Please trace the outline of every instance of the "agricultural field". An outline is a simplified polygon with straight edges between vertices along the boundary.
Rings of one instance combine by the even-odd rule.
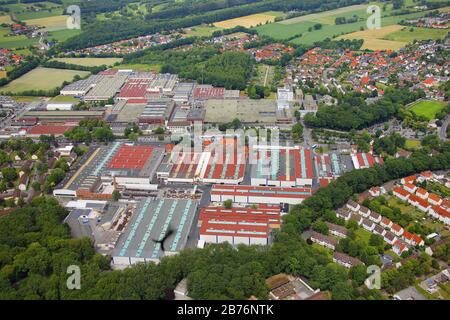
[[[415,27],[413,28],[407,27],[403,27],[402,29],[395,32],[389,34],[384,37],[384,39],[389,40],[407,42],[412,42],[415,40],[424,40],[431,39],[435,40],[444,38],[448,34],[448,30],[435,29],[425,28],[419,28]]]
[[[4,36],[2,33],[2,28],[0,28],[0,47],[3,48],[9,49],[20,48],[28,47],[28,46],[37,44],[39,40],[38,38],[27,38],[27,37],[23,35],[17,36]]]
[[[72,81],[76,75],[85,76],[90,73],[83,71],[67,70],[39,67],[18,78],[6,85],[0,88],[0,92],[9,92],[18,93],[29,90],[51,90],[59,86],[61,86],[64,81]]]
[[[58,30],[49,32],[49,34],[47,38],[50,40],[55,40],[61,42],[66,40],[81,33],[81,30],[77,29],[60,29],[62,30]]]
[[[265,24],[268,22],[272,23],[279,14],[276,12],[265,12],[267,13],[254,14],[237,18],[222,21],[214,23],[214,27],[225,28],[225,29],[232,28],[238,26],[248,27],[246,28],[254,27],[260,24]]]
[[[383,49],[390,48],[395,50],[403,46],[410,41],[407,37],[400,37],[398,34],[391,39],[386,38],[390,33],[399,32],[402,30],[395,26],[391,31],[388,27],[398,24],[402,20],[417,18],[425,15],[428,11],[415,12],[404,15],[391,16],[392,4],[386,4],[374,2],[369,4],[375,4],[385,8],[381,12],[382,18],[381,22],[383,35],[379,35],[380,30],[377,30],[378,36],[376,33],[362,34],[357,32],[362,32],[367,29],[366,20],[368,16],[366,9],[369,5],[355,5],[334,10],[297,17],[275,23],[266,24],[255,28],[259,34],[269,36],[279,40],[292,39],[292,43],[299,44],[311,45],[318,41],[335,38],[341,36],[352,39],[361,39],[361,37],[366,40],[363,48],[372,49]],[[355,23],[335,24],[335,19],[339,17],[351,18],[355,16],[359,19]],[[314,28],[316,24],[320,24],[319,28]],[[416,37],[421,38],[419,32]],[[433,38],[438,37],[438,35],[434,35]],[[387,33],[388,29],[392,32]]]
[[[395,51],[405,46],[408,41],[404,41],[386,40],[386,37],[391,34],[400,31],[405,27],[398,25],[392,25],[390,26],[382,27],[381,29],[371,30],[367,30],[355,32],[336,38],[339,39],[363,39],[364,43],[361,49],[378,50],[384,50],[389,49]]]
[[[53,16],[42,18],[26,20],[23,22],[25,22],[29,25],[36,25],[43,28],[44,31],[52,31],[66,29],[67,27],[67,22],[68,16],[59,15],[57,16]]]
[[[1,15],[0,18],[0,24],[7,24],[12,23],[12,21],[9,15]]]
[[[115,64],[115,63],[122,62],[123,58],[56,58],[52,61],[56,61],[72,64],[89,67],[102,66],[102,65],[111,66]]]
[[[435,119],[436,114],[443,110],[445,106],[445,102],[433,101],[420,101],[410,106],[410,110],[419,116],[423,116],[427,119],[430,120]]]

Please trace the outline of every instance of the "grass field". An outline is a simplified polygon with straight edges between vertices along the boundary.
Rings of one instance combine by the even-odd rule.
[[[12,36],[4,37],[6,36],[1,36],[1,31],[0,33],[0,47],[9,49],[18,48],[28,47],[28,46],[37,44],[39,40],[38,38],[26,38],[28,37],[22,35],[20,36]]]
[[[335,17],[350,17],[354,14],[357,14],[358,16],[362,16],[362,14],[366,15],[366,11],[367,5],[355,5],[328,11],[297,17],[291,19],[285,20],[280,22],[280,24],[287,25],[296,24],[302,22],[310,21],[322,23],[327,24],[334,24]]]
[[[64,102],[68,103],[73,102],[73,103],[77,103],[81,100],[71,96],[57,96],[50,99],[50,102],[59,103],[64,103]]]
[[[207,37],[211,36],[213,32],[220,30],[222,30],[223,29],[218,27],[212,26],[196,26],[194,27],[193,27],[185,29],[186,33],[186,35],[190,36],[203,37]]]
[[[35,25],[45,28],[42,30],[47,31],[52,31],[66,29],[67,27],[67,22],[68,16],[59,15],[57,16],[53,16],[42,18],[26,20],[24,21],[29,25]]]
[[[435,119],[436,114],[442,110],[443,110],[445,106],[445,102],[433,101],[420,101],[410,106],[410,110],[419,116],[423,116],[427,119],[430,120]]]
[[[65,81],[72,81],[75,75],[85,76],[89,74],[89,72],[81,71],[46,68],[39,67],[18,78],[13,81],[5,86],[0,87],[0,91],[18,93],[29,90],[50,90],[55,88],[61,85]]]
[[[257,26],[259,24],[264,24],[268,22],[274,22],[276,17],[277,17],[277,13],[273,12],[266,12],[268,13],[254,14],[250,15],[232,19],[222,21],[214,23],[214,27],[224,28],[229,29],[227,28],[232,28],[238,26],[243,26],[248,28]]]
[[[57,30],[49,32],[48,39],[51,40],[64,41],[71,37],[75,36],[81,33],[81,30],[79,29],[60,29],[62,30]]]
[[[77,65],[90,67],[97,66],[105,65],[107,66],[111,66],[118,62],[122,62],[123,58],[56,58],[52,60],[54,60],[70,64],[74,64]]]
[[[409,149],[419,149],[420,147],[420,142],[419,140],[415,140],[407,139],[405,143],[405,147]]]
[[[33,11],[21,13],[16,14],[17,19],[22,20],[39,19],[54,16],[62,15],[63,11],[62,8],[52,8],[51,10],[47,10],[37,11],[33,12]]]
[[[255,78],[254,77],[255,84],[262,86],[269,86],[271,85],[274,78],[274,75],[275,67],[273,66],[261,64],[257,66],[257,74]]]
[[[0,24],[7,24],[12,23],[12,21],[9,15],[1,15],[0,18]]]
[[[444,38],[448,34],[448,30],[433,29],[427,28],[413,28],[411,32],[411,27],[403,27],[402,29],[384,36],[384,39],[389,40],[407,42],[411,42],[415,40],[424,40],[431,39],[435,40]]]

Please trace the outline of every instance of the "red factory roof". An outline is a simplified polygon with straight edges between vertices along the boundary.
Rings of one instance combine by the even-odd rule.
[[[217,222],[224,221],[237,223],[238,222],[245,222],[249,221],[251,222],[266,223],[264,224],[279,226],[280,224],[280,206],[260,206],[257,208],[247,208],[249,207],[241,208],[237,207],[228,209],[224,207],[206,207],[201,209],[200,213],[199,220],[203,222],[207,221],[208,222]]]
[[[147,146],[131,146],[123,145],[117,152],[113,158],[110,162],[108,166],[109,169],[142,169],[149,158],[152,154],[154,148]]]
[[[138,99],[143,98],[147,92],[147,90],[151,81],[150,79],[132,79],[127,82],[123,87],[119,94],[118,98],[134,98]]]
[[[205,99],[222,98],[224,97],[225,89],[225,88],[205,87],[197,87],[194,92],[194,98],[197,99]]]
[[[62,135],[67,131],[71,130],[74,126],[72,125],[37,125],[33,127],[26,133],[30,134],[35,135]]]

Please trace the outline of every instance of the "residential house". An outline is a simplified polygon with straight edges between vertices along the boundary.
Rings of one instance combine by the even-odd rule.
[[[408,244],[414,246],[420,246],[424,245],[424,240],[420,237],[418,235],[411,233],[405,230],[402,236],[403,240]]]
[[[386,233],[386,230],[382,227],[380,225],[376,224],[372,232],[375,234],[382,236]]]
[[[403,188],[407,191],[411,193],[414,193],[417,189],[417,188],[414,184],[410,183],[405,183],[403,186]]]
[[[349,209],[345,208],[341,208],[336,211],[336,213],[337,217],[346,220],[344,221],[348,221],[350,219],[351,215],[351,211]]]
[[[351,214],[350,220],[356,221],[359,224],[357,225],[361,225],[363,222],[363,217],[359,215],[355,214]]]
[[[365,229],[370,232],[372,232],[374,229],[376,224],[372,221],[368,219],[363,219],[363,223],[362,224],[364,229]]]
[[[393,195],[394,195],[404,201],[406,201],[408,199],[411,194],[399,186],[398,186],[393,189]]]
[[[347,230],[345,227],[327,222],[328,223],[326,223],[328,227],[329,233],[338,237],[345,238],[347,237]]]
[[[416,180],[416,176],[414,175],[406,177],[405,177],[401,179],[401,184],[407,184],[405,183],[414,184],[415,180]]]
[[[406,244],[402,241],[401,240],[397,240],[393,245],[392,249],[396,254],[400,256],[403,252],[408,251],[409,249]]]
[[[394,223],[391,227],[391,231],[398,237],[399,237],[403,234],[404,230],[400,225]]]
[[[362,206],[361,205],[359,210],[360,211],[358,211],[360,215],[366,218],[370,216],[371,210],[366,207]]]
[[[335,238],[318,233],[313,231],[310,238],[311,240],[312,241],[321,245],[332,250],[335,250],[335,248],[338,243],[338,242]]]
[[[430,193],[428,197],[428,201],[432,206],[437,205],[437,206],[441,205],[441,204],[443,200],[438,196],[432,193],[431,194]]]
[[[391,232],[387,231],[384,235],[384,241],[391,245],[394,244],[394,243],[397,239],[396,235]]]
[[[386,193],[386,190],[382,187],[373,187],[369,189],[369,194],[374,197],[378,197]]]
[[[439,220],[447,225],[450,225],[450,211],[441,205],[442,206],[432,206],[429,210],[429,214],[435,218]]]
[[[353,267],[357,265],[363,264],[359,259],[355,258],[343,253],[339,252],[334,252],[333,255],[333,262],[337,263],[347,268],[349,268]]]
[[[360,209],[360,205],[354,201],[353,200],[349,200],[346,205],[347,207],[348,208],[353,211],[356,212]]]
[[[429,195],[428,191],[422,188],[418,188],[416,191],[416,195],[420,198],[425,200],[428,199]]]
[[[393,224],[391,220],[385,217],[384,216],[381,220],[380,225],[384,228],[388,228],[390,229],[392,225]]]
[[[372,211],[369,216],[369,219],[375,223],[380,223],[382,218],[382,216],[381,215],[377,213]]]

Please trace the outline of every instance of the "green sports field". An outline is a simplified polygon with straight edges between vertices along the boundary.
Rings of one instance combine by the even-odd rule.
[[[30,90],[51,90],[59,86],[61,86],[64,81],[72,81],[75,75],[85,76],[89,74],[89,72],[81,71],[46,68],[38,67],[18,78],[6,85],[0,88],[0,92],[9,92],[18,93]]]
[[[446,104],[444,102],[424,100],[411,105],[409,109],[417,115],[419,116],[423,116],[427,119],[430,120],[435,119],[436,114],[442,110],[443,110]]]

